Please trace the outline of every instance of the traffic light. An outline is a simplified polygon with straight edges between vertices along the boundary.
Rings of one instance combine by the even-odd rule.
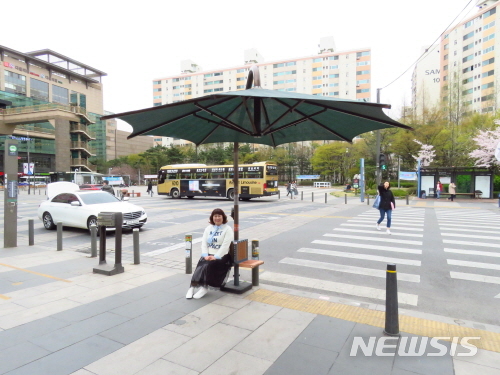
[[[383,153],[379,154],[379,164],[381,169],[384,170],[386,169],[386,158],[385,154],[381,154]]]

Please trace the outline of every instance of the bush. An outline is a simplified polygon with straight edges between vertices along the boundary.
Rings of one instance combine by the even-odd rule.
[[[416,190],[417,186],[417,183],[415,182],[400,182],[400,186],[403,188],[415,188]]]
[[[414,189],[407,189],[409,190],[403,189],[391,189],[392,192],[395,197],[406,197],[406,195],[411,195],[416,193],[416,188]],[[372,196],[376,195],[378,194],[378,190],[374,189],[368,189],[370,190],[366,190],[366,194]]]

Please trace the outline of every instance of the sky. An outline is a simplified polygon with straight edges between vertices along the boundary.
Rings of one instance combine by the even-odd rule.
[[[303,1],[263,0],[242,1],[236,0],[189,1],[169,0],[143,0],[139,2],[120,2],[116,0],[73,2],[58,0],[37,1],[25,0],[22,4],[23,10],[16,15],[10,12],[1,18],[0,44],[21,52],[50,49],[107,73],[103,80],[105,110],[117,113],[152,107],[152,80],[179,74],[181,60],[192,60],[204,70],[219,69],[242,65],[244,61],[244,50],[254,48],[268,61],[315,55],[319,50],[318,45],[321,37],[334,36],[337,51],[372,48],[372,101],[376,102],[377,88],[381,88],[381,102],[393,106],[386,114],[397,119],[403,105],[410,104],[412,64],[419,58],[422,48],[433,44],[456,18],[455,24],[476,13],[476,0],[319,0],[308,2]],[[120,121],[119,128],[132,131],[130,126]],[[410,67],[409,71],[395,82],[391,83]]]

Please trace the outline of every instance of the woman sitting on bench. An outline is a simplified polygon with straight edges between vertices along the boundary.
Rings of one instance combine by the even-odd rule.
[[[232,262],[229,253],[229,249],[234,237],[233,229],[227,223],[227,217],[222,209],[217,208],[212,211],[209,219],[210,225],[205,229],[202,240],[202,254],[197,266],[193,274],[190,287],[186,295],[187,299],[195,298],[196,299],[202,298],[208,291],[208,287],[219,288],[224,285],[228,277]],[[194,288],[199,288],[196,292]]]

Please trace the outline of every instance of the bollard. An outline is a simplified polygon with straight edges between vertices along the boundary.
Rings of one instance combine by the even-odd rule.
[[[192,274],[192,235],[185,235],[185,247],[186,251],[185,256],[186,259],[185,264],[186,265],[185,269],[185,273],[188,274]]]
[[[110,275],[114,275],[115,274],[124,272],[124,268],[122,265],[122,234],[123,216],[123,212],[115,212],[115,261],[114,268]]]
[[[259,260],[259,240],[252,240],[252,260]]]
[[[94,224],[93,223],[90,227],[91,241],[91,257],[97,257],[97,226]]]
[[[134,190],[132,190],[132,197],[135,197],[134,192]]]
[[[409,195],[406,195],[406,205],[409,205]]]
[[[28,220],[29,228],[29,246],[33,246],[34,244],[34,219],[30,219]]]
[[[345,194],[345,204],[347,204],[347,194]]]
[[[327,204],[327,193],[325,193],[325,204]]]
[[[99,235],[100,239],[99,244],[99,266],[103,266],[107,265],[106,260],[106,226],[102,225],[99,225]],[[95,268],[94,271],[95,273]]]
[[[63,230],[62,222],[57,222],[57,251],[62,251],[63,249],[62,228]]]
[[[303,201],[303,191],[301,191],[301,201]]]
[[[367,197],[367,205],[370,205],[369,200],[370,200],[370,196],[368,194]]]
[[[134,228],[133,231],[133,239],[134,259],[134,264],[140,264],[140,255],[139,236],[139,230],[138,228]]]
[[[385,321],[385,325],[384,334],[391,336],[399,336],[398,300],[397,289],[397,280],[396,265],[392,263],[387,265],[386,282],[386,298]]]
[[[39,195],[41,195],[41,189],[37,189],[39,190]]]
[[[280,190],[278,190],[278,199],[280,199]]]
[[[312,202],[314,202],[314,192],[312,192]]]

